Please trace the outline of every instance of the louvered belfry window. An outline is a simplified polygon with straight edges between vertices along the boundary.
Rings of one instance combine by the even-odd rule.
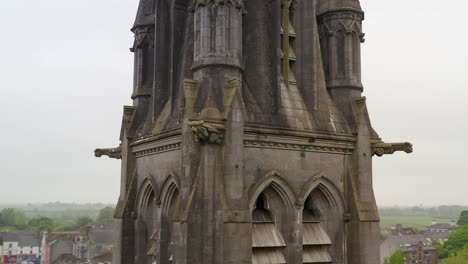
[[[270,211],[267,209],[266,202],[264,195],[262,193],[257,200],[256,207],[252,213],[252,264],[280,264],[287,263],[282,250],[287,246],[280,232],[277,228],[275,224],[274,218]]]
[[[320,211],[316,208],[313,201],[310,195],[305,204],[303,214],[303,263],[332,263],[332,259],[328,251],[332,243],[330,239],[325,230],[324,230],[320,221],[321,217]]]
[[[285,86],[289,88],[289,85],[296,85],[296,81],[294,72],[296,57],[294,50],[294,43],[296,35],[292,22],[292,0],[283,0],[281,4],[281,70],[282,80]]]

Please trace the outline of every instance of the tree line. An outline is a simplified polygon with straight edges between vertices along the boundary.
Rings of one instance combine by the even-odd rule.
[[[54,218],[45,216],[27,217],[23,211],[12,208],[5,208],[0,211],[0,232],[5,232],[19,230],[29,230],[41,232],[46,231],[75,231],[92,224],[96,222],[103,222],[113,220],[113,207],[105,207],[99,210],[97,217],[94,218],[88,215],[75,217],[72,221],[63,221],[59,218]]]
[[[452,205],[442,205],[444,206],[430,207],[417,206],[407,207],[396,207],[398,206],[390,207],[380,207],[378,212],[382,215],[401,215],[399,216],[409,215],[430,216],[434,218],[455,219],[459,216],[462,211],[468,210],[468,206]]]

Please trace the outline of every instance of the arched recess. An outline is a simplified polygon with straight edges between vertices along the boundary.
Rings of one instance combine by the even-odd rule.
[[[156,217],[157,195],[156,191],[158,187],[151,176],[144,180],[139,189],[137,202],[136,206],[137,210],[136,231],[136,263],[150,264],[154,262],[157,250],[156,239],[156,233],[157,221]]]
[[[271,171],[264,176],[259,182],[252,187],[249,195],[250,199],[250,206],[251,212],[255,207],[256,201],[259,196],[263,191],[269,187],[272,187],[279,194],[281,198],[288,207],[293,208],[295,204],[296,200],[296,196],[292,189],[285,179],[279,172],[275,171]]]
[[[176,177],[174,173],[170,173],[167,177],[163,185],[160,193],[161,209],[161,220],[160,243],[160,247],[161,263],[173,263],[173,244],[174,246],[173,222],[179,207],[180,202],[179,189],[179,185]]]
[[[304,202],[303,218],[303,263],[343,263],[344,249],[344,223],[343,218],[345,210],[343,199],[340,191],[324,174],[320,174],[311,178],[304,188],[301,194],[300,201]]]
[[[276,172],[271,172],[258,184],[254,187],[250,201],[250,206],[252,214],[252,264],[275,263],[288,263],[288,239],[292,231],[290,223],[294,220],[295,197],[294,193],[285,180]]]

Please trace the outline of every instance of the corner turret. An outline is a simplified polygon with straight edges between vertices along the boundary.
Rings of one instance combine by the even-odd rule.
[[[364,35],[362,31],[362,22],[364,19],[364,13],[361,8],[358,0],[323,0],[318,2],[318,21],[324,68],[328,90],[337,105],[344,114],[350,123],[354,123],[352,115],[351,106],[356,99],[362,96],[363,86],[361,80],[361,49],[360,45],[364,42]]]
[[[140,2],[135,22],[131,30],[135,36],[134,46],[130,49],[134,54],[134,86],[132,96],[134,106],[137,107],[138,113],[139,113],[137,119],[142,119],[146,114],[150,106],[150,102],[154,77],[154,36],[155,28],[154,1],[150,0],[146,0]]]

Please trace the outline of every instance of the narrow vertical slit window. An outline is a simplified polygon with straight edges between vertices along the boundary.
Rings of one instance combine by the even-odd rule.
[[[283,0],[281,7],[281,30],[280,35],[281,55],[280,66],[282,78],[281,78],[287,88],[291,84],[295,85],[296,82],[295,77],[295,66],[296,56],[294,50],[294,42],[296,37],[296,33],[293,26],[292,22],[293,18],[292,5],[292,0]]]

